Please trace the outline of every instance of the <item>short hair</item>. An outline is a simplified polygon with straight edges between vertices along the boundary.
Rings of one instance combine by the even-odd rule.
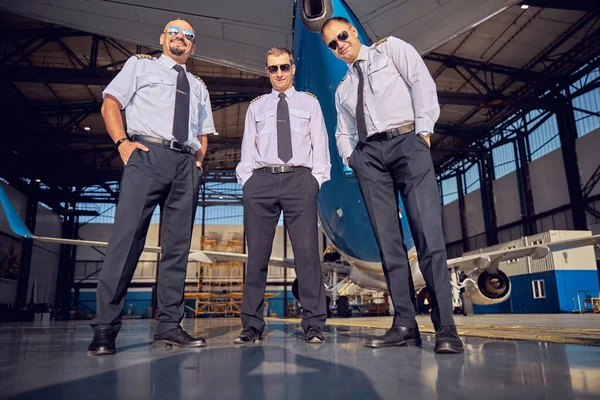
[[[341,23],[345,24],[349,26],[353,26],[351,22],[347,19],[343,17],[332,17],[327,20],[323,25],[321,29],[321,38],[324,43],[324,32],[327,27],[335,22]]]
[[[268,66],[267,60],[269,56],[279,56],[283,54],[287,54],[290,60],[290,65],[294,65],[293,56],[291,51],[286,48],[275,46],[277,47],[272,47],[267,53],[265,57],[265,67],[269,67]]]

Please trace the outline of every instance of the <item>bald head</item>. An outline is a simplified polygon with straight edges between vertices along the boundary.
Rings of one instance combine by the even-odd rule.
[[[191,55],[194,54],[196,47],[194,30],[191,24],[184,19],[178,18],[167,23],[160,37],[160,43],[163,49],[163,53],[174,60],[179,64],[184,64]]]

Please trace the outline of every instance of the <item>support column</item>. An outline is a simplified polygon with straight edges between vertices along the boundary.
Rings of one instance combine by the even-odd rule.
[[[480,183],[484,222],[486,234],[486,241],[488,246],[498,244],[497,226],[497,222],[494,198],[493,189],[494,172],[491,152],[483,153],[479,161]]]
[[[460,220],[461,233],[462,241],[463,253],[470,251],[470,248],[468,240],[468,234],[466,216],[465,194],[464,191],[463,178],[464,176],[461,170],[457,170],[456,176],[457,184],[458,199]]]
[[[33,245],[32,240],[22,240],[22,253],[17,284],[17,289],[15,302],[16,308],[22,308],[26,306],[28,302],[27,295],[29,287],[29,282]],[[33,233],[35,232],[35,228],[37,215],[37,209],[38,205],[37,192],[39,188],[39,184],[35,181],[31,183],[31,190],[27,198],[27,206],[26,210],[25,223],[28,229]]]
[[[74,276],[74,263],[76,252],[75,246],[67,245],[62,244],[60,250],[59,267],[57,275],[57,279],[55,299],[55,308],[56,312],[55,316],[57,320],[66,320],[70,318],[70,291],[73,286]],[[75,202],[72,201],[66,204],[68,211],[64,218],[62,233],[62,237],[68,239],[76,239],[77,230],[75,216]]]
[[[587,223],[585,213],[585,205],[583,199],[581,181],[579,172],[576,148],[577,130],[576,123],[571,101],[563,97],[561,104],[556,113],[563,159],[571,205],[573,221],[575,230],[587,230]]]
[[[518,153],[518,163],[516,159],[518,170],[518,175],[519,191],[521,196],[522,208],[522,217],[524,236],[533,235],[537,233],[537,230],[534,218],[535,217],[535,213],[529,168],[529,158],[525,141],[525,135],[522,133],[518,133],[516,145]]]

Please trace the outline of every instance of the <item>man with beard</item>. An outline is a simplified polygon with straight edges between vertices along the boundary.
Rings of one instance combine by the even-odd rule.
[[[162,251],[157,283],[158,311],[154,339],[156,344],[185,347],[201,347],[207,345],[204,339],[191,337],[180,325],[184,310],[184,287],[200,179],[202,175],[201,164],[207,148],[207,135],[215,132],[208,90],[200,79],[186,71],[186,62],[196,49],[194,29],[186,20],[178,19],[168,23],[160,37],[163,53],[158,59],[143,54],[131,57],[103,93],[102,114],[108,131],[118,150],[125,167],[121,183],[113,231],[99,278],[97,290],[97,312],[91,324],[94,334],[93,340],[88,349],[88,355],[115,354],[115,339],[121,326],[121,315],[127,290],[142,252],[151,218],[156,206],[160,205],[162,214],[161,235]],[[125,109],[127,128],[126,134],[121,114],[120,109]]]

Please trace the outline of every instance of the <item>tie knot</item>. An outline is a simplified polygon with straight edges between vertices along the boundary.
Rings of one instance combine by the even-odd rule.
[[[183,67],[179,65],[175,65],[173,68],[179,73],[184,72],[184,71]]]
[[[283,100],[284,100],[286,96],[285,93],[279,93],[278,97]]]

